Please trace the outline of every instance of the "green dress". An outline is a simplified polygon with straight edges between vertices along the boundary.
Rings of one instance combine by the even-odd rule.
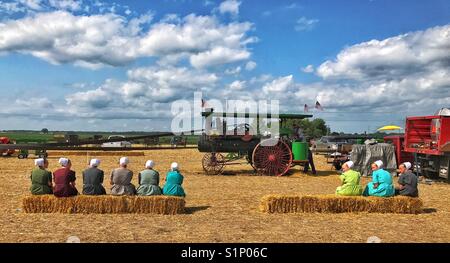
[[[360,178],[361,176],[359,172],[353,170],[349,170],[340,175],[340,179],[342,182],[342,186],[337,187],[336,192],[337,195],[350,196],[358,196],[362,194],[363,190],[361,185],[360,184]]]
[[[52,188],[48,184],[52,182],[52,176],[51,172],[44,169],[38,168],[33,169],[33,170],[31,174],[31,180],[32,184],[31,185],[30,190],[33,195],[37,195],[52,194]]]
[[[177,171],[171,171],[167,173],[166,178],[166,182],[163,188],[163,194],[166,195],[176,196],[180,196],[184,197],[185,193],[181,185],[182,185],[183,181],[183,176]]]
[[[159,174],[157,171],[150,169],[146,170],[144,170],[140,172],[138,176],[139,180],[139,186],[137,189],[137,194],[143,196],[157,195],[161,195],[162,194],[162,190],[159,186]]]

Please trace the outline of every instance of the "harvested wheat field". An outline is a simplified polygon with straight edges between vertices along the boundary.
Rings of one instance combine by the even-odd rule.
[[[340,181],[336,173],[331,170],[331,165],[326,164],[322,156],[314,156],[319,172],[318,176],[304,175],[297,166],[289,176],[279,177],[255,176],[250,165],[239,165],[227,168],[225,175],[211,176],[204,175],[201,164],[202,154],[195,149],[175,149],[171,150],[145,151],[145,156],[132,156],[130,167],[136,174],[147,159],[153,159],[156,163],[156,168],[163,176],[172,161],[178,161],[185,177],[184,186],[187,195],[185,213],[174,215],[136,214],[103,214],[25,213],[22,209],[22,198],[27,195],[30,184],[29,175],[33,165],[33,159],[19,160],[15,158],[0,158],[0,208],[1,242],[65,242],[69,236],[78,236],[82,242],[366,242],[368,237],[377,236],[384,242],[450,242],[450,185],[442,183],[420,184],[419,189],[424,210],[421,214],[361,213],[341,213],[337,214],[321,213],[268,214],[260,212],[259,207],[262,197],[268,195],[290,195],[333,194]],[[86,156],[70,156],[73,163],[73,168],[77,173],[77,187],[81,190],[81,171],[85,168],[87,161]],[[119,156],[101,156],[102,163],[100,167],[108,174],[116,165]],[[49,169],[54,170],[57,166],[57,157],[51,157]],[[369,181],[364,177],[363,184]],[[137,175],[133,180],[137,183]]]

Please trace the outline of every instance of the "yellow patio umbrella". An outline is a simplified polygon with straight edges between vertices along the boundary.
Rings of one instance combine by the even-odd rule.
[[[388,126],[384,126],[376,130],[381,131],[385,131],[400,130],[404,128],[398,126],[392,125],[386,125]]]

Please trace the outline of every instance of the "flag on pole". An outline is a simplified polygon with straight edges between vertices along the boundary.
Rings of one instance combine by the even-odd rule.
[[[323,111],[323,107],[321,105],[318,101],[316,101],[315,108],[321,111]]]
[[[308,112],[309,111],[308,106],[307,104],[304,104],[304,112]]]

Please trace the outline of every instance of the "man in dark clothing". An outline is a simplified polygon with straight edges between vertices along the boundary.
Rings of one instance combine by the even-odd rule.
[[[410,170],[411,166],[411,163],[407,162],[400,164],[399,169],[400,175],[398,181],[399,186],[395,189],[395,195],[400,195],[414,197],[418,197],[418,190],[417,186],[418,182],[417,176]]]
[[[308,161],[305,165],[304,169],[304,173],[307,173],[309,169],[309,166],[311,166],[312,174],[315,175],[317,174],[314,163],[313,159],[313,155],[311,149],[312,146],[311,141],[309,141],[308,146],[309,146],[308,151]]]
[[[104,179],[104,171],[98,169],[99,163],[100,165],[100,160],[96,159],[92,159],[90,162],[90,167],[84,171],[83,172],[82,174],[83,178],[83,194],[88,195],[105,195],[106,193],[105,189],[102,184]]]

